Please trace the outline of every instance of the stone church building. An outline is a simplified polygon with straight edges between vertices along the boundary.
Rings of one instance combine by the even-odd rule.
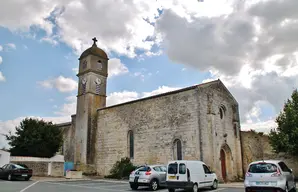
[[[77,168],[86,172],[95,171],[99,175],[108,175],[111,168],[116,161],[128,156],[135,165],[148,164],[165,164],[170,160],[178,159],[204,161],[212,170],[216,172],[220,180],[230,181],[243,176],[240,134],[239,107],[234,97],[220,80],[213,81],[153,96],[106,107],[108,67],[109,58],[105,52],[96,45],[95,37],[93,45],[82,53],[79,59],[77,106],[76,113],[71,116],[71,122],[58,124],[64,131],[63,153],[66,161],[74,162]]]

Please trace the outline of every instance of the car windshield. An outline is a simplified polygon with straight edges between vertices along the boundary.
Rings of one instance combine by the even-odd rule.
[[[250,165],[248,172],[253,173],[273,173],[277,171],[277,166],[271,163],[264,163],[266,162],[262,163],[264,162]]]
[[[168,167],[168,173],[171,174],[177,174],[178,164],[176,163],[171,163],[173,164],[169,164]]]
[[[14,167],[20,169],[24,169],[26,168],[17,164],[14,164]]]
[[[22,164],[17,164],[16,166],[20,166],[24,168],[28,168],[26,165]],[[19,168],[20,167],[18,167],[18,168]]]

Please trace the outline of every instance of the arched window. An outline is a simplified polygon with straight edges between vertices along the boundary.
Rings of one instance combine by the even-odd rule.
[[[238,134],[237,125],[235,122],[233,127],[234,131],[234,134],[237,139]]]
[[[128,133],[128,150],[129,158],[132,159],[134,158],[134,135],[132,130],[131,129]]]
[[[224,105],[222,105],[219,107],[219,111],[220,119],[223,119],[225,115],[226,109]]]
[[[174,158],[177,160],[182,160],[182,143],[180,139],[176,139],[174,142]]]

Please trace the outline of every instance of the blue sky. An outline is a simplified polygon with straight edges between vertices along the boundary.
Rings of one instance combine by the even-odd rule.
[[[91,0],[87,3],[83,1],[67,0],[62,1],[56,0],[25,0],[21,2],[15,1],[4,1],[0,3],[0,133],[12,130],[25,116],[33,116],[56,122],[70,121],[70,115],[75,113],[77,86],[76,70],[80,53],[92,45],[92,37],[97,36],[98,46],[105,50],[109,55],[108,104],[114,104],[189,86],[216,79],[221,79],[238,101],[240,106],[241,126],[243,130],[254,129],[265,132],[276,126],[274,119],[282,108],[284,102],[290,95],[294,87],[298,87],[298,47],[297,30],[291,22],[298,19],[295,8],[295,2],[291,0],[262,2],[262,1],[207,0],[203,2],[191,1],[170,1],[166,0],[150,1],[129,1]],[[280,14],[280,9],[290,11]],[[4,140],[0,138],[0,144]]]

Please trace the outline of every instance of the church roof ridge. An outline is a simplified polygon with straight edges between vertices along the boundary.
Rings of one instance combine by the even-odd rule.
[[[203,87],[208,85],[217,83],[222,81],[219,79],[217,79],[215,80],[203,83],[197,84],[190,86],[179,89],[178,89],[171,91],[166,92],[155,95],[154,95],[147,97],[141,98],[134,100],[121,103],[105,107],[97,109],[97,111],[98,111],[111,108],[116,107],[123,105],[129,104],[137,102],[151,99],[160,97],[177,93],[185,91],[194,89],[198,87]],[[223,84],[222,82],[221,84]]]

